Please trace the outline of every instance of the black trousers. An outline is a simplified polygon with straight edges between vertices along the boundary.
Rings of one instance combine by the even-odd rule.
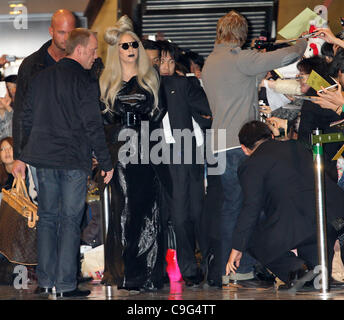
[[[318,259],[318,252],[317,237],[315,233],[313,236],[299,244],[296,249],[297,249],[298,257],[293,253],[289,251],[284,253],[278,258],[265,266],[280,279],[284,282],[287,283],[290,272],[295,271],[302,268],[302,265],[306,264],[309,269],[313,269],[319,264]],[[328,266],[328,273],[330,278],[332,270],[332,262],[334,254],[334,245],[337,238],[337,233],[332,226],[329,226],[327,232]]]
[[[180,270],[183,277],[195,276],[198,268],[195,255],[196,241],[199,245],[202,253],[205,241],[203,240],[201,232],[201,218],[205,195],[204,190],[204,175],[203,166],[199,165],[195,166],[191,165],[176,164],[172,164],[168,167],[172,178],[172,192],[164,192],[163,218],[162,216],[165,241],[164,242],[167,246],[168,221],[171,221],[176,237],[176,243],[177,259]]]
[[[201,218],[201,226],[202,238],[204,242],[202,248],[203,246],[204,257],[211,257],[208,267],[208,280],[211,280],[217,284],[222,286],[222,270],[221,257],[222,253],[221,242],[221,212],[223,201],[223,190],[220,175],[207,175],[207,192]]]

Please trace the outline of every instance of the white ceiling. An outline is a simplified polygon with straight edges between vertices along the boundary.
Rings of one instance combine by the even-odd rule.
[[[26,5],[29,14],[44,13],[54,13],[56,10],[64,8],[64,9],[68,9],[74,12],[84,12],[88,4],[89,0],[26,0]],[[7,15],[9,12],[8,0],[0,0],[0,15]]]

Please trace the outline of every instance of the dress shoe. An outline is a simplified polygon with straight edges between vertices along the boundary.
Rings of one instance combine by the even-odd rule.
[[[216,274],[215,265],[215,258],[213,253],[211,253],[206,257],[205,262],[203,269],[205,270],[205,276],[206,282],[209,287],[218,288],[222,288],[222,279],[220,275]]]
[[[275,283],[275,279],[276,277],[271,273],[266,269],[268,268],[263,267],[260,263],[256,264],[254,268],[255,268],[255,277],[256,279],[268,282]]]
[[[183,278],[187,287],[198,286],[202,283],[204,279],[204,275],[200,269],[198,269],[196,274],[194,276],[184,277]]]
[[[306,266],[303,266],[303,267],[295,271],[290,272],[288,277],[288,281],[283,285],[279,286],[278,290],[287,290],[289,293],[304,292],[316,291],[313,281],[317,274],[312,271],[314,270],[308,270]]]
[[[208,278],[207,281],[208,286],[216,288],[222,288],[222,281],[217,281],[213,279]]]
[[[52,293],[52,288],[43,288],[38,286],[35,290],[34,293],[35,294],[43,295],[47,295],[47,296]]]
[[[229,280],[229,284],[223,287],[224,289],[227,287],[231,287],[239,289],[248,289],[265,290],[270,289],[274,287],[274,283],[270,281],[258,280],[260,279],[252,278],[254,279],[242,280]]]
[[[81,290],[77,288],[75,290],[63,292],[60,292],[56,294],[56,298],[58,299],[67,298],[72,298],[85,297],[89,295],[90,295],[91,291],[89,290]]]

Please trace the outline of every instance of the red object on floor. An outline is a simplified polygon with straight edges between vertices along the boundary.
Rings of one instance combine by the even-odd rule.
[[[176,282],[181,281],[183,280],[180,271],[177,261],[177,257],[176,250],[172,249],[168,249],[167,252],[166,257],[167,265],[166,270],[168,274],[169,278],[171,282]]]

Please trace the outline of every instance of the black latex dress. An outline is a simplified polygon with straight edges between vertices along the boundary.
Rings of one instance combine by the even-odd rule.
[[[136,77],[132,77],[130,81],[123,83],[123,87],[116,96],[115,105],[112,112],[105,114],[105,118],[107,123],[106,132],[114,165],[114,175],[111,181],[111,212],[105,249],[105,268],[103,282],[126,288],[138,288],[151,289],[163,287],[163,266],[164,262],[163,241],[160,214],[161,200],[161,186],[158,176],[156,167],[150,163],[146,164],[141,163],[142,152],[141,148],[130,144],[131,151],[137,155],[138,163],[124,163],[119,160],[119,153],[126,141],[118,141],[118,135],[124,129],[130,128],[136,132],[140,142],[141,138],[141,121],[149,121],[150,131],[158,127],[164,114],[160,108],[152,115],[153,101],[153,96],[138,85]]]

